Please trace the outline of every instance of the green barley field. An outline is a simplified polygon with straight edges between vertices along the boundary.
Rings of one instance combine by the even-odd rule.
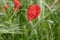
[[[18,9],[18,10],[16,13],[14,10],[14,0],[0,0],[0,40],[60,40],[60,0],[19,0],[19,2],[21,5]],[[35,5],[39,5],[41,9],[40,12],[40,14],[38,15],[39,16],[29,22],[27,19],[27,12],[30,4],[31,6],[32,4]]]

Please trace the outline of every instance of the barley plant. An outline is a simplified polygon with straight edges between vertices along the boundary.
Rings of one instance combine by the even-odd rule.
[[[21,3],[21,5],[16,13],[15,11],[14,13],[14,0],[0,0],[0,40],[60,40],[60,0],[19,0],[19,3]],[[34,19],[29,22],[27,19],[27,14],[26,16],[28,9],[29,5],[31,5],[32,4],[38,4],[40,7],[41,8],[40,13],[38,17]]]

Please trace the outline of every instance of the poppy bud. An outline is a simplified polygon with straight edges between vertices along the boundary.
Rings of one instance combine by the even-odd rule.
[[[27,17],[28,21],[30,21],[36,18],[37,16],[38,18],[38,16],[41,11],[41,9],[39,5],[30,5],[27,12]]]
[[[51,7],[51,5],[48,5],[49,10]]]
[[[4,12],[9,6],[6,4],[2,7],[2,12]]]
[[[58,0],[55,0],[54,3],[56,6],[58,4]]]
[[[8,7],[7,3],[6,5],[3,6],[4,9],[7,9]]]

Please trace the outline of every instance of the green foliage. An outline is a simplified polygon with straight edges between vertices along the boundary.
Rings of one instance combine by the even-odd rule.
[[[54,0],[20,0],[20,2],[22,5],[19,9],[17,13],[15,13],[13,9],[13,5],[14,5],[12,0],[7,1],[9,0],[0,0],[0,40],[60,40],[60,22],[59,24],[60,20],[60,2],[59,4],[60,1],[58,0],[58,4],[56,5],[54,4]],[[26,13],[27,15],[27,10],[30,4],[31,5],[32,4],[39,4],[41,7],[41,12],[39,16],[40,17],[38,17],[30,22],[27,20],[27,16]],[[9,8],[3,12],[2,9],[3,5],[4,5],[7,4],[9,5]],[[48,7],[49,5],[50,7],[51,8]]]

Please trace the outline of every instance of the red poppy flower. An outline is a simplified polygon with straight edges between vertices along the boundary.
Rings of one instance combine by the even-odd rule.
[[[14,0],[14,11],[16,12],[21,5],[19,2],[19,0]]]
[[[39,5],[30,5],[27,12],[27,17],[28,21],[30,21],[36,18],[36,16],[37,18],[39,14],[41,10],[41,9]]]

